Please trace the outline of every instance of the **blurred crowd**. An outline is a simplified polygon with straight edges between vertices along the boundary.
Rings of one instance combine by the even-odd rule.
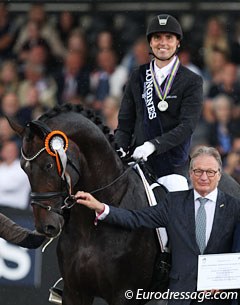
[[[123,92],[126,83],[134,67],[148,62],[152,58],[149,54],[149,48],[145,35],[147,17],[139,23],[129,18],[116,17],[102,18],[94,16],[93,20],[79,19],[77,12],[63,11],[50,15],[46,10],[44,4],[35,3],[31,4],[28,11],[21,15],[20,19],[10,12],[8,4],[0,2],[0,204],[25,209],[28,204],[28,194],[30,187],[19,166],[19,151],[21,144],[20,140],[13,132],[4,117],[4,113],[15,118],[19,123],[24,125],[55,105],[60,105],[64,103],[81,104],[96,111],[113,133],[117,126],[117,118]],[[207,22],[200,24],[193,20],[191,30],[186,30],[190,20],[181,20],[182,24],[186,24],[185,36],[178,54],[182,64],[202,76],[204,83],[204,96],[202,116],[193,137],[192,146],[204,144],[216,147],[223,158],[224,170],[240,183],[240,41],[240,22],[236,19],[229,24],[228,19],[218,15],[208,17]]]

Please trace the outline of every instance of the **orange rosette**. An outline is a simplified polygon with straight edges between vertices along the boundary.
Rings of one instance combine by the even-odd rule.
[[[61,131],[57,130],[53,130],[55,131],[50,132],[45,139],[45,146],[46,150],[51,156],[55,156],[56,158],[56,154],[53,149],[51,143],[54,139],[55,138],[60,138],[63,142],[63,147],[64,151],[66,151],[68,147],[68,139],[65,133]]]

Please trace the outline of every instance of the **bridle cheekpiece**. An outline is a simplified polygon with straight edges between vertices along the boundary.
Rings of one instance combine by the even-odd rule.
[[[27,157],[21,148],[21,152],[22,158],[26,161],[32,161],[37,158],[40,154],[46,150],[47,153],[53,157],[55,157],[57,168],[58,173],[62,180],[66,184],[65,191],[51,192],[31,192],[30,196],[32,205],[36,205],[44,209],[63,215],[63,210],[71,208],[75,203],[74,196],[72,195],[71,184],[71,177],[66,171],[67,161],[77,171],[78,175],[80,174],[76,167],[73,163],[68,157],[66,153],[69,144],[68,138],[64,132],[57,130],[52,131],[46,124],[41,121],[34,121],[28,124],[28,128],[32,125],[42,132],[43,137],[44,141],[44,147],[39,150],[35,155],[31,157]],[[64,204],[59,208],[55,208],[49,205],[42,204],[42,203],[38,201],[51,200],[58,197],[59,198],[63,198]]]

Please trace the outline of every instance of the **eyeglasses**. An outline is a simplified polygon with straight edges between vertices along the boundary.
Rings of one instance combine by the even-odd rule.
[[[205,171],[207,173],[205,174],[209,177],[214,177],[219,170],[215,171],[216,170],[206,170],[198,169],[194,169],[192,170],[195,176],[200,177],[202,176]]]

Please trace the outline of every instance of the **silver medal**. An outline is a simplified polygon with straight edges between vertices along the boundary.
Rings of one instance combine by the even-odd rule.
[[[165,101],[163,100],[159,102],[158,105],[158,109],[163,112],[167,110],[168,108],[168,103]]]

